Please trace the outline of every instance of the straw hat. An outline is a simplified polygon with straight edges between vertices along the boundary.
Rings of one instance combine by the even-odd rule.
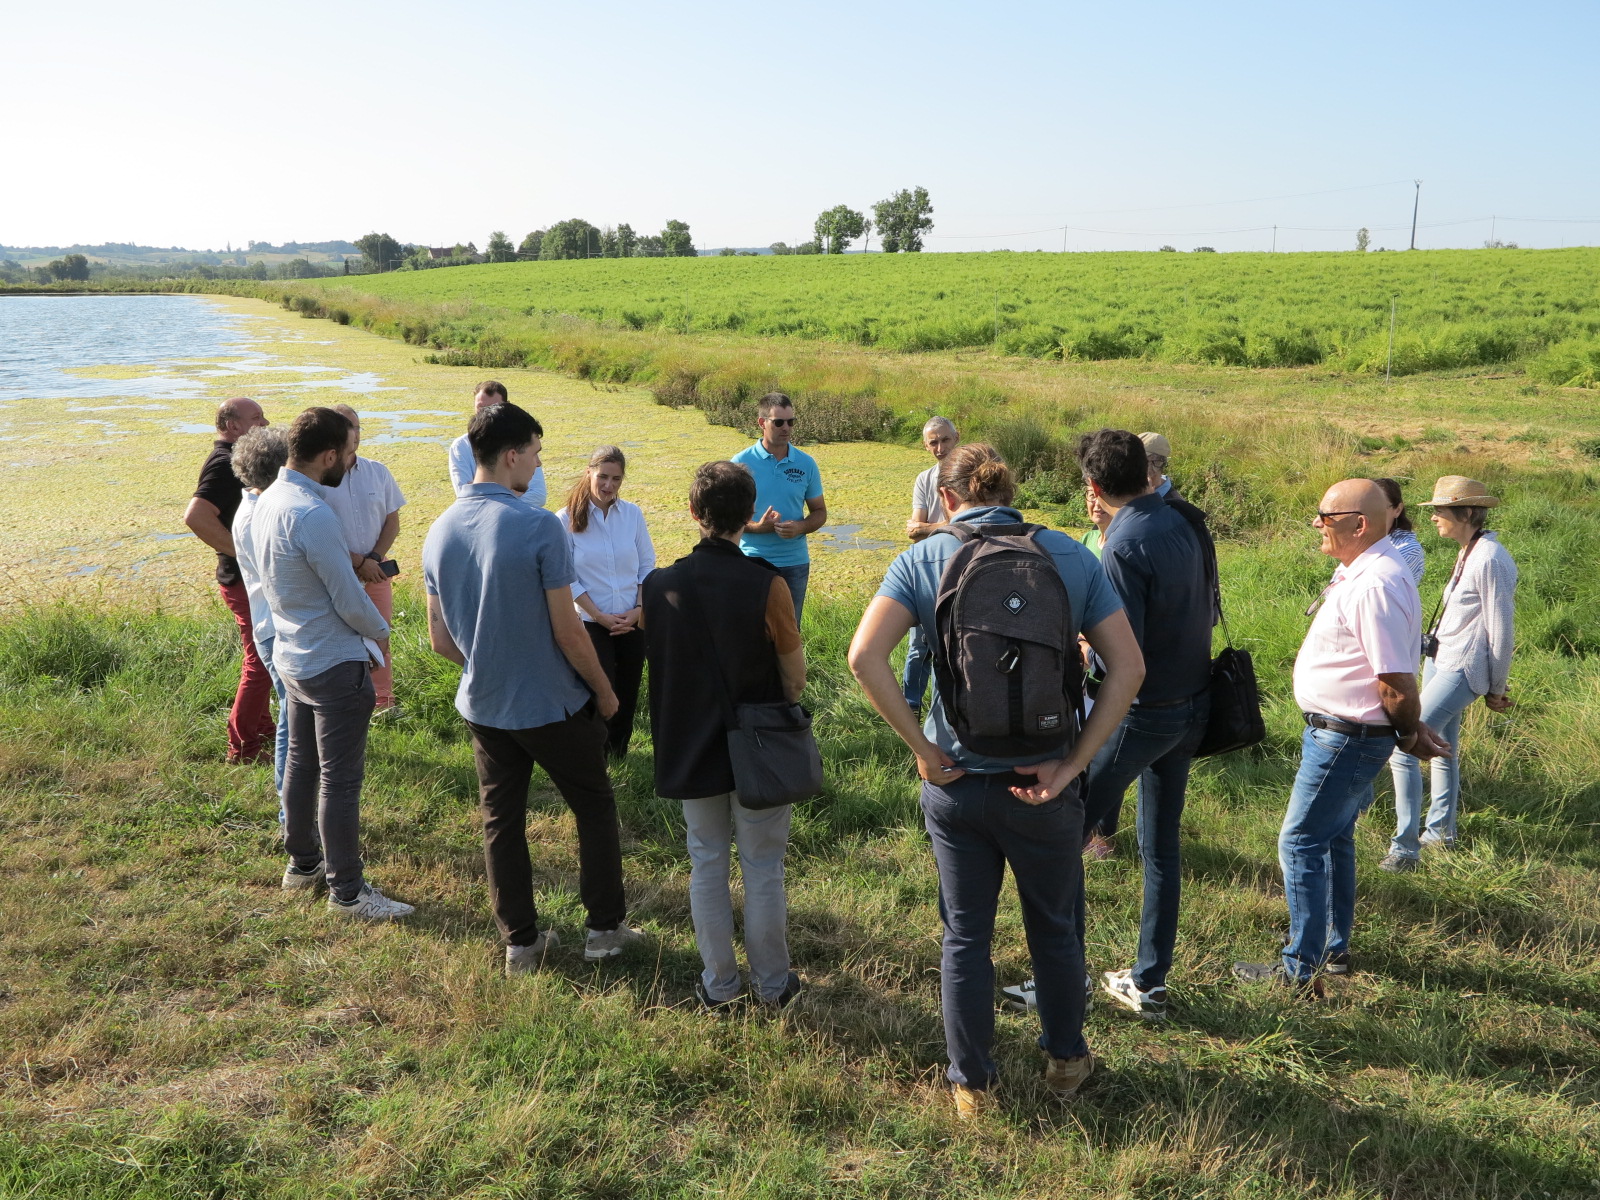
[[[1170,444],[1164,436],[1155,432],[1146,432],[1139,435],[1140,440],[1143,444],[1147,454],[1158,456],[1164,459],[1171,459],[1171,449]]]
[[[1482,482],[1465,477],[1451,475],[1440,478],[1435,485],[1431,500],[1420,502],[1425,506],[1450,506],[1491,508],[1500,505],[1500,500],[1491,494]]]

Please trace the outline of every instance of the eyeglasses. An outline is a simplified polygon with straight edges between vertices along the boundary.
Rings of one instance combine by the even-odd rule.
[[[795,425],[798,418],[794,417],[788,418],[770,418],[766,418],[769,424],[778,427],[786,427]]]
[[[1333,519],[1339,517],[1346,515],[1363,515],[1361,510],[1347,510],[1335,512],[1325,512],[1318,510],[1311,523],[1315,524],[1319,523],[1326,524]]]

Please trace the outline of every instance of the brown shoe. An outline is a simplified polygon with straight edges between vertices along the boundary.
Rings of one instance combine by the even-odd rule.
[[[957,1119],[961,1121],[975,1120],[992,1111],[996,1104],[996,1089],[975,1089],[952,1083],[952,1091]]]
[[[1055,1097],[1064,1102],[1070,1102],[1076,1099],[1080,1089],[1090,1078],[1093,1072],[1093,1059],[1091,1053],[1076,1058],[1064,1059],[1047,1056],[1047,1064],[1045,1072],[1045,1084]]]

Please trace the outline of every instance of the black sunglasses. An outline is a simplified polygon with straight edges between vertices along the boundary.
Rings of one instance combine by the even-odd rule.
[[[785,418],[774,418],[770,417],[766,420],[772,425],[782,427],[792,426],[797,422],[797,417]]]
[[[1332,519],[1338,517],[1345,515],[1363,515],[1360,510],[1346,510],[1335,512],[1325,512],[1318,510],[1313,518],[1313,522],[1320,521],[1325,524]]]

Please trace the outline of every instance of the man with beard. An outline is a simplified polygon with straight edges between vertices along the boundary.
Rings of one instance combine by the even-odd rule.
[[[283,791],[286,848],[290,859],[283,878],[284,890],[308,890],[326,882],[331,912],[374,921],[406,916],[413,907],[390,899],[364,879],[360,853],[359,804],[369,723],[376,700],[370,670],[382,657],[374,640],[388,637],[389,627],[356,576],[339,519],[325,500],[327,490],[340,487],[355,458],[356,439],[350,420],[328,407],[305,409],[289,429],[289,461],[258,503],[252,525],[252,545],[276,632],[273,656],[286,690],[289,741]]]

